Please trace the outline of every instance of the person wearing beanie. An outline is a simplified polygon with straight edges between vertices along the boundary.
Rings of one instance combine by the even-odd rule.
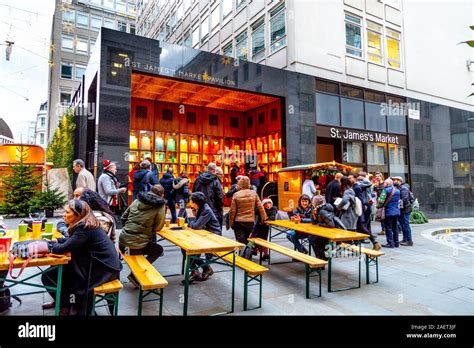
[[[217,235],[221,235],[222,233],[221,227],[214,213],[206,201],[207,201],[206,196],[201,192],[196,192],[191,195],[190,205],[194,212],[195,211],[196,219],[188,224],[188,227],[198,230],[206,230]],[[191,274],[189,280],[190,283],[196,281],[206,281],[214,272],[210,265],[206,265],[202,266],[202,273],[199,272],[199,268],[205,261],[201,259],[193,259],[190,264]],[[209,254],[206,254],[206,259],[211,259],[213,255]],[[185,280],[180,283],[184,284]],[[182,249],[183,254],[186,253]]]
[[[268,236],[270,227],[262,220],[260,216],[258,216],[258,219],[254,229],[253,237],[260,238],[266,240],[268,239]],[[272,221],[276,220],[276,218],[278,211],[277,207],[273,205],[273,201],[270,198],[266,198],[261,201],[268,219],[266,220]],[[269,260],[269,252],[268,248],[264,248],[257,246],[254,250],[254,255],[256,255],[259,250],[262,250],[263,254],[262,260],[267,261]]]
[[[103,163],[104,168],[103,172],[99,178],[97,184],[99,196],[106,201],[114,212],[117,213],[119,212],[119,199],[118,195],[121,193],[125,193],[127,189],[124,187],[120,188],[120,182],[116,176],[117,170],[116,163],[108,160],[104,160]]]

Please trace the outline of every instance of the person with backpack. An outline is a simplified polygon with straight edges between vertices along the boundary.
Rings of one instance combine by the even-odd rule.
[[[186,206],[189,200],[189,184],[188,173],[185,171],[183,171],[180,176],[173,180],[173,189],[175,192],[175,198],[178,203],[179,208],[178,217],[182,217],[187,218],[186,210]]]
[[[412,235],[410,224],[410,217],[412,210],[413,205],[415,198],[412,192],[411,192],[409,184],[404,182],[403,177],[397,176],[392,178],[394,184],[400,191],[401,207],[399,221],[402,231],[403,235],[403,239],[400,243],[400,245],[405,246],[413,246]]]
[[[194,183],[193,192],[202,192],[206,198],[206,201],[216,217],[222,229],[223,222],[224,192],[221,183],[216,175],[217,171],[217,167],[216,164],[212,162],[208,164],[208,171],[203,173],[198,176]]]
[[[368,179],[363,176],[364,173],[360,173],[361,175],[357,176],[356,180],[356,174],[348,174],[349,179],[353,185],[354,192],[356,197],[356,215],[358,215],[357,224],[357,231],[364,234],[368,234],[370,242],[373,244],[373,250],[381,250],[381,244],[377,241],[377,237],[372,233],[370,223],[371,223],[370,218],[372,211],[369,202],[371,198],[370,189],[372,185]],[[358,206],[360,203],[360,207]]]
[[[163,187],[165,191],[164,197],[167,202],[167,207],[169,208],[171,215],[171,223],[176,223],[177,219],[176,212],[176,193],[173,187],[174,182],[174,178],[172,174],[173,172],[173,168],[169,167],[162,177],[159,182]]]
[[[384,209],[386,232],[386,237],[387,243],[382,247],[389,248],[398,248],[399,246],[398,226],[397,226],[400,213],[399,203],[400,197],[400,192],[393,184],[392,179],[386,179],[384,182],[384,189],[381,193],[378,202],[378,208]]]
[[[133,200],[137,199],[138,192],[147,192],[151,190],[151,186],[155,185],[159,183],[157,179],[151,171],[151,163],[147,160],[145,160],[140,163],[140,170],[134,173],[133,182]]]
[[[353,187],[353,185],[350,180],[346,175],[341,178],[341,186],[342,198],[335,201],[335,206],[338,211],[339,216],[341,220],[344,225],[348,230],[355,231],[357,226],[357,221],[358,217],[355,210],[356,200],[355,193]]]

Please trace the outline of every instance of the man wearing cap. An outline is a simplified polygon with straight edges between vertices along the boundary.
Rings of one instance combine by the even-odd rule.
[[[80,159],[77,159],[73,161],[73,171],[77,174],[78,174],[76,181],[76,188],[82,187],[84,188],[88,188],[93,191],[96,191],[96,183],[93,175],[86,168],[85,170],[85,165],[84,161]]]
[[[402,230],[403,235],[403,239],[400,243],[400,245],[405,246],[413,246],[412,236],[410,224],[410,217],[414,200],[414,196],[411,192],[409,184],[404,182],[403,178],[399,176],[394,176],[396,177],[392,177],[394,184],[400,191],[400,198],[401,202],[400,215],[398,219]]]
[[[117,170],[116,163],[108,160],[103,161],[104,170],[98,180],[97,187],[98,185],[98,192],[101,198],[105,200],[109,205],[113,209],[118,207],[118,194],[126,192],[126,187],[120,188],[120,183],[116,175]]]

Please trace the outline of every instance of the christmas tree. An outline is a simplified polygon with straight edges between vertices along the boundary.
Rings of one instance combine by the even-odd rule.
[[[66,199],[64,193],[60,192],[58,188],[50,188],[47,183],[45,186],[46,189],[38,194],[32,203],[32,209],[46,210],[53,211],[59,208],[62,208],[66,203]]]
[[[42,178],[41,179],[41,174],[36,173],[35,166],[25,164],[28,157],[28,149],[20,145],[17,149],[18,164],[9,164],[11,174],[6,175],[1,179],[4,196],[4,200],[0,206],[0,210],[6,214],[14,214],[18,216],[27,216],[31,210],[33,201],[39,192]]]

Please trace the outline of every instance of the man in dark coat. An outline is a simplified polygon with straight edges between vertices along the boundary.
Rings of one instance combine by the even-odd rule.
[[[235,161],[233,168],[232,168],[230,173],[231,177],[231,185],[235,185],[237,182],[237,176],[240,171],[240,167],[238,161]]]
[[[402,206],[400,210],[400,217],[398,218],[402,231],[403,235],[403,239],[400,245],[405,246],[413,246],[412,235],[410,224],[410,217],[414,200],[413,192],[412,194],[409,184],[404,182],[403,177],[397,176],[392,178],[396,187],[400,189],[400,198],[402,202]]]
[[[201,174],[196,180],[193,188],[193,192],[199,192],[203,193],[206,198],[206,201],[216,217],[222,229],[223,220],[223,216],[224,194],[222,187],[219,180],[216,175],[217,168],[214,163],[209,163],[208,167],[208,171]]]
[[[173,170],[170,166],[164,174],[162,178],[161,178],[159,183],[163,186],[164,190],[164,198],[166,199],[168,208],[169,208],[171,215],[171,223],[176,223],[177,219],[176,214],[176,194],[173,188],[174,177],[172,176]]]
[[[334,201],[339,197],[341,197],[341,182],[340,182],[343,175],[340,173],[336,173],[334,180],[333,180],[328,184],[326,188],[325,195],[326,202],[330,204],[334,207]]]
[[[151,163],[147,160],[145,160],[140,163],[140,170],[134,173],[133,182],[133,200],[136,199],[139,192],[147,192],[150,190],[151,186],[155,185],[159,183],[155,175],[151,171]]]

